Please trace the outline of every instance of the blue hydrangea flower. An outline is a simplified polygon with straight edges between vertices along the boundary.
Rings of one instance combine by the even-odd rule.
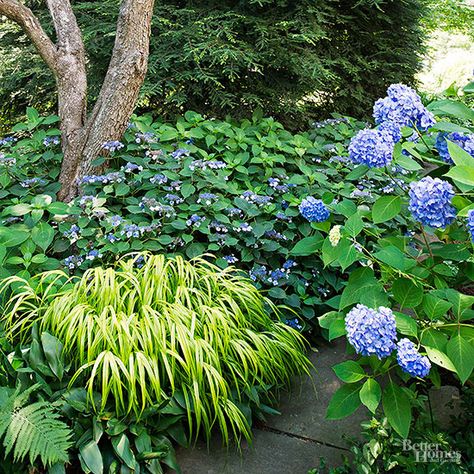
[[[401,127],[396,123],[388,121],[384,122],[383,122],[379,125],[378,130],[383,131],[385,131],[390,134],[394,143],[398,143],[402,138],[402,136]]]
[[[347,315],[345,319],[345,326],[349,343],[354,347],[357,353],[366,356],[375,355],[380,359],[389,356],[395,348],[396,332],[396,324],[394,315],[390,309],[383,307],[379,307],[378,311],[369,308],[361,304],[357,304]]]
[[[190,151],[186,149],[182,148],[181,148],[172,152],[171,155],[173,158],[178,159],[182,158],[184,156],[188,156],[190,153]]]
[[[123,219],[121,216],[117,215],[113,215],[112,217],[111,215],[110,221],[112,226],[115,227],[119,226],[123,221]]]
[[[161,174],[157,174],[150,178],[150,182],[153,184],[157,184],[159,185],[167,183],[168,179],[165,175]]]
[[[43,141],[43,144],[46,146],[58,145],[60,142],[60,140],[58,136],[53,136],[51,137],[45,137]]]
[[[428,176],[417,182],[410,183],[409,197],[410,196],[409,208],[415,220],[425,225],[435,228],[443,228],[452,223],[455,218],[455,208],[451,205],[451,201],[455,193],[450,183],[437,178],[433,178]]]
[[[115,140],[111,141],[109,141],[104,143],[102,146],[102,148],[110,152],[113,152],[122,149],[124,146],[124,144],[119,141]]]
[[[349,156],[353,163],[364,164],[371,168],[378,167],[383,167],[389,164],[392,159],[394,147],[394,142],[391,134],[386,130],[366,129],[358,132],[351,140],[349,147]]]
[[[447,140],[451,141],[460,147],[474,158],[474,134],[466,134],[454,132],[449,134],[444,132],[440,132],[437,136],[435,146],[441,158],[447,163],[452,164],[453,162],[449,153]]]
[[[43,186],[47,184],[47,181],[41,178],[37,177],[33,178],[31,178],[23,181],[19,184],[24,188],[28,188],[36,186]]]
[[[430,361],[426,356],[422,356],[417,350],[414,343],[406,338],[402,338],[397,345],[397,361],[402,370],[414,377],[419,377],[423,378],[428,375],[431,367]]]
[[[467,226],[470,233],[472,242],[474,243],[474,209],[472,209],[468,211],[467,222]]]
[[[330,216],[330,212],[324,204],[322,200],[316,199],[311,196],[307,196],[309,197],[304,198],[299,206],[299,210],[302,216],[311,222],[322,222],[327,220]]]
[[[373,113],[376,123],[380,124],[384,122],[393,122],[401,127],[415,125],[418,129],[423,131],[434,125],[435,121],[433,114],[426,109],[422,103],[420,98],[414,90],[403,84],[392,84],[387,91],[387,96],[376,101],[374,106]]]
[[[235,254],[231,254],[231,255],[224,256],[223,259],[229,264],[233,264],[237,262],[238,262],[238,258],[233,255]]]
[[[72,255],[64,259],[64,264],[68,269],[72,270],[80,266],[83,262],[84,261],[82,257],[74,255]]]

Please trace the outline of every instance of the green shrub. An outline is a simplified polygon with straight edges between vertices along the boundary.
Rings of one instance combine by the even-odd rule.
[[[229,113],[236,118],[250,116],[255,107],[261,107],[267,115],[275,116],[290,129],[305,127],[314,115],[327,116],[327,110],[367,117],[371,102],[382,94],[390,83],[411,82],[419,67],[423,41],[419,23],[423,10],[423,1],[415,0],[374,2],[370,0],[317,1],[297,0],[225,0],[187,1],[167,0],[156,3],[148,75],[139,104],[142,109],[154,109],[162,118],[188,110],[223,118]],[[0,47],[0,110],[3,115],[21,114],[27,104],[51,111],[55,107],[54,79],[40,62],[27,38],[6,22],[1,28]],[[91,101],[95,100],[113,48],[115,22],[118,11],[118,0],[96,1],[74,1],[80,25],[83,30],[89,59]],[[38,12],[46,29],[52,30],[49,16],[43,6],[31,0],[32,9]]]
[[[263,299],[250,281],[239,276],[231,268],[222,270],[199,258],[188,263],[179,256],[173,259],[145,254],[120,262],[117,269],[99,267],[86,271],[80,280],[74,278],[59,285],[59,280],[67,275],[56,272],[37,275],[29,283],[14,276],[4,282],[3,288],[13,285],[18,288],[8,304],[10,311],[4,315],[7,334],[13,339],[17,336],[26,343],[31,337],[30,327],[37,322],[41,331],[47,331],[61,341],[66,357],[77,371],[69,385],[86,376],[90,403],[94,403],[94,392],[97,388],[101,394],[101,404],[95,408],[102,413],[111,398],[118,416],[134,412],[137,417],[147,409],[180,394],[187,409],[190,434],[197,436],[201,428],[208,437],[213,427],[218,426],[227,442],[230,432],[250,438],[250,422],[242,405],[260,392],[262,399],[270,397],[270,391],[289,383],[291,376],[307,370],[308,362],[303,351],[303,340],[296,331],[270,318],[267,311],[277,311],[270,301]]]

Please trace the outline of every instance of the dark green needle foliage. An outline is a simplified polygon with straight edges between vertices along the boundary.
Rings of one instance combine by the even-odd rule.
[[[165,0],[156,2],[148,76],[143,88],[139,106],[166,117],[187,109],[222,117],[229,113],[236,118],[247,116],[258,106],[268,115],[273,115],[290,128],[304,127],[313,117],[328,115],[327,110],[351,114],[366,115],[374,99],[382,95],[389,84],[399,82],[410,83],[419,65],[422,40],[420,25],[424,2],[420,0],[388,1],[356,0]],[[25,36],[11,24],[4,22],[0,27],[0,113],[9,116],[21,114],[26,104],[50,111],[55,106],[54,81]],[[73,3],[84,35],[89,58],[91,101],[95,99],[107,67],[113,41],[119,0],[78,0]],[[27,4],[39,15],[48,32],[52,27],[43,1],[27,0]]]

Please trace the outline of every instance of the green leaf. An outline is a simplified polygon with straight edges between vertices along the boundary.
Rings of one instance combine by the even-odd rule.
[[[429,131],[437,131],[452,132],[467,133],[471,133],[471,132],[468,128],[449,122],[441,121],[430,127]]]
[[[444,176],[450,177],[454,180],[474,187],[474,167],[463,165],[459,166],[455,166],[450,169]]]
[[[392,267],[401,271],[406,271],[416,265],[416,261],[412,259],[406,258],[403,252],[397,247],[393,245],[389,245],[391,246],[384,247],[373,255],[382,262]]]
[[[32,207],[28,204],[17,204],[8,207],[4,210],[3,214],[6,215],[10,215],[18,217],[18,216],[22,216],[27,214],[31,211]]]
[[[384,390],[383,395],[383,407],[386,418],[387,417],[388,421],[395,431],[403,438],[407,438],[409,433],[412,416],[410,401],[405,392],[397,385],[391,381]]]
[[[441,115],[445,114],[450,115],[459,119],[464,119],[474,121],[474,111],[461,102],[447,99],[432,103],[429,108],[437,115]]]
[[[178,137],[178,133],[176,129],[172,128],[168,128],[168,129],[160,133],[158,133],[159,140],[162,142],[169,141],[176,139]]]
[[[43,350],[47,361],[52,371],[58,378],[60,380],[62,379],[64,368],[63,364],[61,360],[61,354],[63,347],[63,345],[58,339],[47,332],[43,332],[41,335],[41,341]]]
[[[55,231],[48,223],[44,222],[40,222],[39,224],[32,229],[32,235],[31,235],[33,242],[39,246],[44,252],[49,247],[52,242],[54,238]]]
[[[440,331],[434,328],[428,328],[422,333],[421,343],[425,348],[430,347],[438,350],[444,352],[446,348],[448,339],[446,335]]]
[[[340,379],[344,382],[351,383],[357,382],[366,376],[365,371],[356,361],[348,360],[333,366],[333,370],[339,379]]]
[[[295,245],[290,252],[291,255],[300,256],[307,256],[313,254],[320,249],[323,243],[324,239],[321,233],[317,232],[314,235],[304,238],[298,242]]]
[[[433,347],[425,346],[425,349],[428,357],[431,361],[437,365],[453,372],[456,372],[456,369],[453,363],[447,355],[443,352]]]
[[[136,462],[135,457],[130,447],[130,444],[127,436],[123,432],[121,435],[113,437],[111,441],[115,452],[117,455],[130,469],[135,470],[136,466]]]
[[[340,419],[348,416],[354,412],[360,405],[360,401],[359,392],[361,388],[361,384],[345,384],[336,391],[331,399],[327,410],[326,417],[328,419]]]
[[[415,284],[412,280],[405,278],[399,278],[393,282],[392,289],[393,295],[395,300],[400,304],[401,308],[413,308],[417,306],[422,302],[423,298],[423,288]]]
[[[417,329],[417,325],[416,320],[409,316],[403,313],[395,312],[394,315],[395,317],[397,330],[402,334],[405,335],[416,337],[418,332]]]
[[[398,196],[381,196],[374,204],[372,210],[372,219],[374,223],[381,223],[391,219],[400,213],[401,209],[401,198]]]
[[[380,402],[382,394],[381,388],[378,382],[372,378],[368,378],[361,388],[359,395],[361,402],[374,414]]]
[[[344,228],[351,237],[357,237],[360,233],[364,227],[364,223],[360,215],[356,213],[352,215],[352,216],[348,218],[344,225]]]
[[[423,299],[423,308],[425,312],[430,319],[438,319],[446,314],[452,306],[452,303],[441,299],[435,296],[430,294],[426,294]]]
[[[331,322],[329,329],[329,333],[328,337],[329,341],[331,341],[341,336],[346,334],[345,324],[344,319],[336,319]]]
[[[3,244],[6,248],[18,246],[24,242],[28,239],[30,235],[28,231],[26,231],[4,227],[0,227],[0,238]]]
[[[95,441],[91,440],[90,442],[80,448],[79,452],[81,460],[89,470],[91,472],[94,474],[103,474],[103,461],[101,453],[99,447]]]
[[[192,184],[188,183],[184,183],[181,188],[181,193],[184,198],[186,198],[192,195],[196,190],[196,189]]]
[[[462,384],[464,384],[471,374],[474,368],[474,347],[465,339],[461,335],[457,335],[450,339],[447,345],[447,354],[454,366]]]
[[[467,152],[458,145],[448,140],[447,139],[447,144],[450,156],[456,165],[461,166],[466,166],[471,168],[474,167],[474,158]]]

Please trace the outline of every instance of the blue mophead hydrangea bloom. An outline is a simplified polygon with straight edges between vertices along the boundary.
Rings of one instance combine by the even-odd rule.
[[[409,208],[415,220],[425,225],[435,228],[443,228],[452,223],[456,216],[455,209],[450,202],[455,194],[451,184],[438,178],[433,178],[428,176],[417,182],[410,183],[409,197],[410,196]]]
[[[384,122],[383,122],[379,125],[378,130],[385,131],[389,133],[394,143],[398,143],[401,139],[402,138],[402,134],[401,127],[396,123],[388,121]]]
[[[471,239],[474,244],[474,209],[472,209],[468,211],[467,220],[467,226],[470,233]]]
[[[392,136],[387,130],[366,129],[358,132],[351,140],[349,147],[349,158],[355,163],[360,164],[364,164],[372,168],[383,167],[390,163],[392,159],[394,147],[394,142]]]
[[[310,196],[303,199],[299,207],[299,210],[302,216],[311,222],[321,222],[325,221],[330,217],[330,213],[322,201]]]
[[[396,324],[394,316],[392,312],[389,308],[379,307],[377,311],[358,303],[347,315],[345,319],[345,326],[349,343],[355,348],[357,353],[366,356],[375,355],[380,359],[389,356],[395,348],[396,332]]]
[[[395,123],[401,127],[415,125],[418,129],[423,131],[434,125],[435,121],[433,114],[426,109],[422,103],[420,98],[414,90],[403,84],[392,84],[387,91],[387,96],[376,101],[374,106],[373,113],[376,123],[390,122]]]
[[[402,370],[414,377],[426,377],[429,373],[431,366],[429,360],[426,356],[422,356],[417,350],[414,343],[406,338],[402,338],[397,345],[397,361]]]
[[[437,136],[435,146],[441,158],[446,162],[452,164],[453,162],[448,149],[448,145],[447,140],[448,140],[456,144],[473,157],[474,157],[474,134],[465,134],[456,132],[450,133],[440,132]]]

